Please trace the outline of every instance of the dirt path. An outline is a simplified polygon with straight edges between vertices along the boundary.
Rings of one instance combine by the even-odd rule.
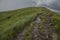
[[[45,30],[45,40],[57,40],[57,35],[55,34],[55,30],[53,26],[52,15],[50,14],[46,14],[45,20],[46,19],[44,24]]]
[[[38,16],[34,22],[34,26],[32,32],[32,40],[53,40],[57,37],[55,37],[51,35],[55,32],[52,31],[54,31],[52,25],[51,15],[49,14],[47,14],[45,18],[46,19],[43,25],[44,25],[45,28],[44,33],[41,33],[45,35],[42,35],[40,33],[40,29],[39,31],[40,27],[41,26],[39,26],[41,22],[42,21],[40,17]],[[16,38],[14,39],[17,40],[24,40],[25,34],[25,33],[29,28],[29,26],[26,27],[28,28],[24,28],[22,32],[18,34]]]
[[[45,25],[46,29],[45,28],[46,39],[49,40],[53,40],[53,39],[52,35],[54,31],[53,32],[52,20],[51,21],[52,17],[51,19],[52,16],[49,14],[47,14],[46,17],[46,21]]]
[[[37,19],[34,21],[35,25],[33,30],[33,34],[34,36],[33,37],[37,36],[36,35],[39,36],[39,32],[38,28],[39,30],[38,26],[40,22],[40,18],[38,16]],[[25,32],[26,31],[30,28],[27,26],[22,32],[17,35],[17,38],[13,39],[16,40],[24,40]],[[37,39],[39,37],[36,38]],[[35,34],[34,35],[34,33],[35,33]],[[41,38],[39,38],[39,39],[40,39]]]

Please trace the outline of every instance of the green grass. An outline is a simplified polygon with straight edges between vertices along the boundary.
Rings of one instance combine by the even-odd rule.
[[[24,40],[32,40],[32,35],[33,37],[32,31],[34,27],[34,23],[33,21],[30,25],[30,26],[25,32]]]
[[[56,13],[49,10],[45,8],[41,7],[32,7],[28,8],[25,8],[12,11],[2,12],[0,12],[0,40],[14,40],[12,39],[16,36],[17,32],[21,31],[23,28],[31,22],[33,22],[33,19],[34,21],[37,16],[36,14],[40,12],[47,13],[49,13],[53,15],[52,18],[54,25],[53,27],[56,29],[56,32],[59,36],[60,34],[60,15],[56,14]],[[42,17],[43,17],[43,16],[42,15]],[[58,39],[59,39],[59,38],[58,37]]]

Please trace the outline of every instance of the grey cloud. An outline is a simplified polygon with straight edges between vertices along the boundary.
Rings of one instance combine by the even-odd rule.
[[[49,7],[56,10],[60,10],[60,0],[56,0],[56,1],[52,3],[47,7]]]
[[[0,11],[12,10],[22,8],[27,7],[36,6],[38,4],[38,6],[42,6],[50,8],[54,10],[60,10],[60,0],[0,0]],[[39,1],[41,3],[38,3]]]
[[[35,2],[38,6],[42,6],[48,8],[53,10],[51,11],[54,11],[60,13],[60,0],[37,0],[39,1],[35,0],[34,0]],[[40,1],[40,5],[39,3]]]

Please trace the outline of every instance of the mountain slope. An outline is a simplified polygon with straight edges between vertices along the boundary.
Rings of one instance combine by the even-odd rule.
[[[43,12],[41,13],[47,15],[44,13],[48,13],[54,16],[52,16],[53,25],[54,23],[53,27],[55,28],[55,31],[58,35],[58,40],[59,40],[60,31],[59,27],[60,29],[60,18],[59,20],[60,16],[60,15],[56,14],[56,13],[49,10],[45,8],[41,7],[31,7],[29,8],[25,8],[12,11],[2,12],[0,12],[0,39],[3,40],[13,40],[16,35],[20,32],[24,30],[23,29],[27,26],[30,26],[32,27],[28,29],[31,29],[28,31],[31,31],[32,30],[34,23],[31,23],[39,16],[36,14]],[[32,35],[32,33],[30,32],[31,34],[28,35]],[[33,39],[31,39],[30,38],[30,37],[28,38],[31,40]],[[25,38],[26,40],[28,39],[26,38]],[[43,17],[45,16],[40,16]],[[43,19],[45,20],[44,17]],[[30,24],[31,24],[32,25],[30,25]]]

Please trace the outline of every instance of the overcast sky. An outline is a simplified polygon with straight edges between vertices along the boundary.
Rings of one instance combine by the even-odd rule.
[[[24,7],[37,6],[42,6],[50,8],[55,10],[59,10],[60,12],[60,0],[0,0],[0,11],[12,10],[17,9],[24,8]]]

